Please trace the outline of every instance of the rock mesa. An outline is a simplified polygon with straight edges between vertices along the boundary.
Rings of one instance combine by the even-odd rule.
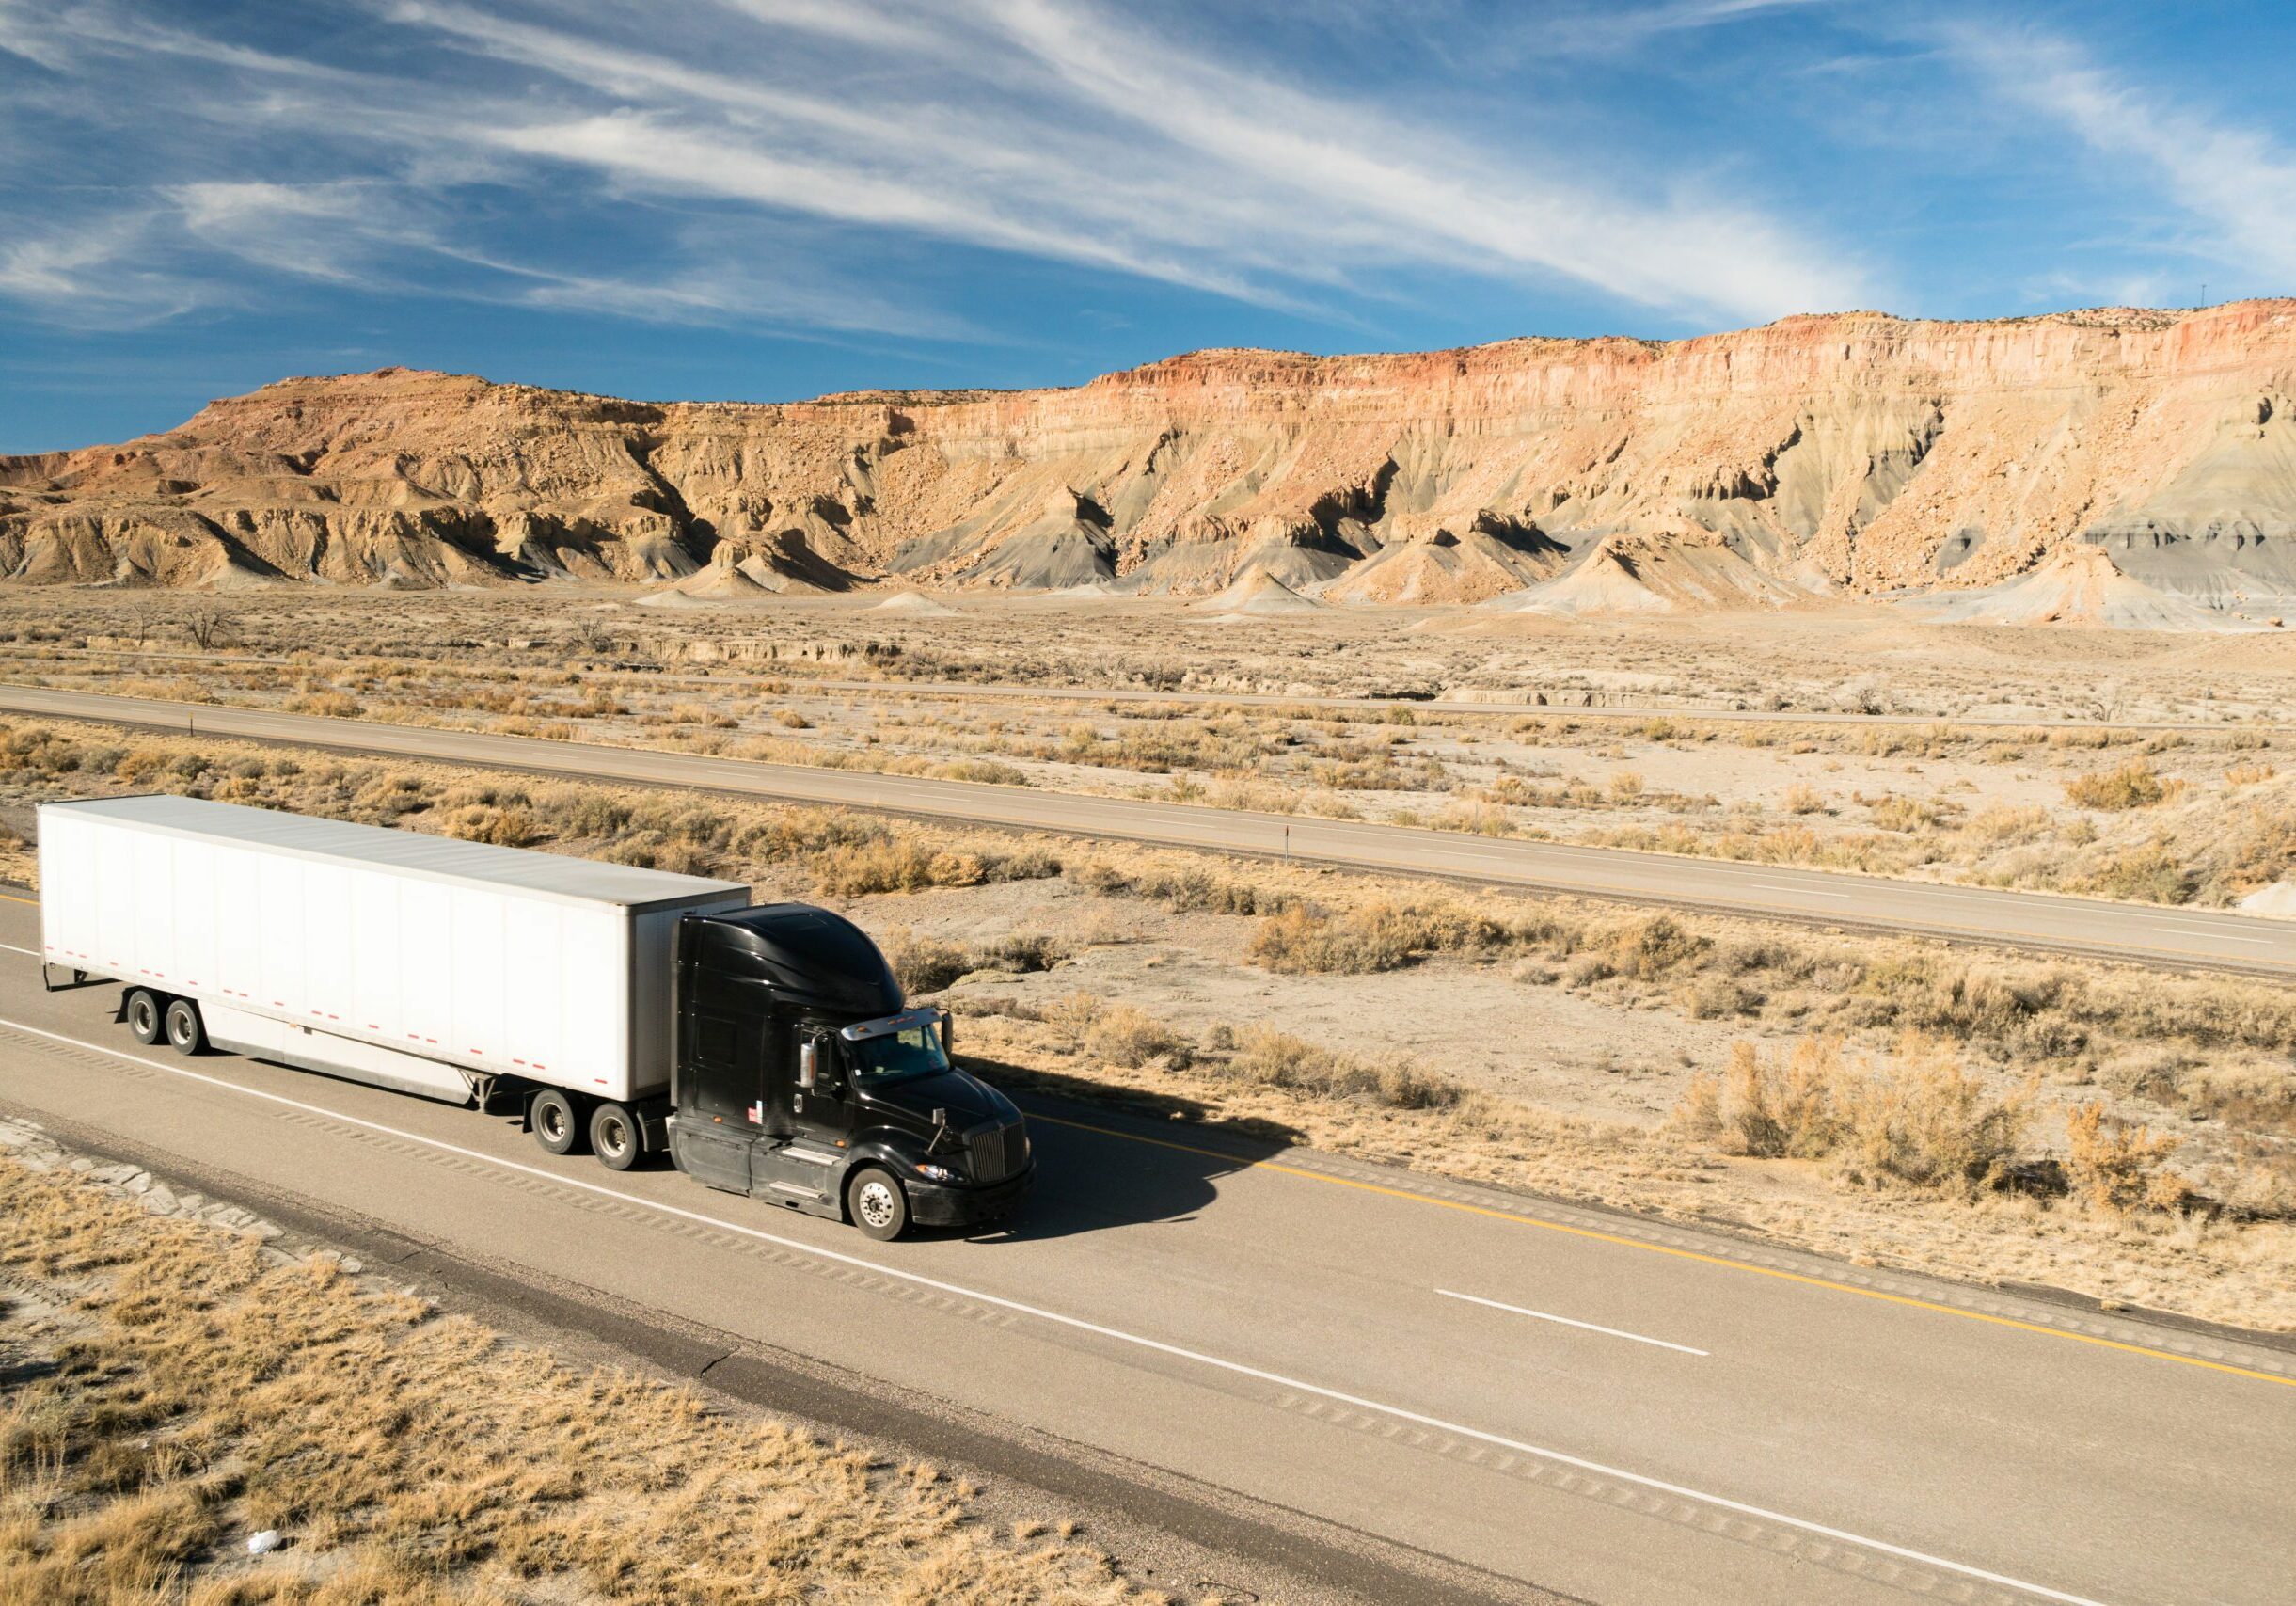
[[[1487,601],[1560,613],[1787,605],[1816,595],[1987,594],[2077,548],[2096,549],[2116,577],[2114,611],[2158,620],[2284,611],[2296,589],[2296,300],[2175,312],[2101,310],[1987,323],[1920,322],[1866,312],[1791,318],[1761,328],[1680,341],[1527,339],[1439,353],[1321,358],[1242,349],[1197,352],[1059,390],[852,393],[789,405],[647,404],[404,370],[284,381],[210,405],[178,428],[117,446],[0,459],[0,573],[16,582],[214,587],[292,581],[422,588],[561,578],[675,585],[681,603],[868,585],[1278,595],[1345,604]],[[2156,609],[2121,594],[2130,588],[2177,599]]]

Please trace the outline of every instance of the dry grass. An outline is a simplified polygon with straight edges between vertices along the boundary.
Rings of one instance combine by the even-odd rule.
[[[1727,1153],[1758,1157],[1831,1160],[1852,1181],[1894,1184],[1967,1195],[2003,1185],[2016,1163],[2031,1113],[2032,1093],[1996,1096],[1949,1044],[1909,1034],[1888,1059],[1851,1057],[1832,1036],[1802,1036],[1782,1053],[1766,1053],[1750,1042],[1736,1044],[1725,1077],[1694,1077],[1677,1113],[1678,1123],[1694,1136],[1721,1140]]]
[[[562,1602],[1108,1601],[1135,1598],[1099,1556],[1053,1539],[1010,1544],[968,1520],[965,1497],[927,1467],[885,1465],[779,1423],[718,1413],[690,1391],[615,1371],[581,1372],[406,1296],[366,1288],[327,1259],[277,1265],[250,1239],[146,1214],[74,1179],[0,1159],[0,1261],[52,1291],[58,1319],[8,1311],[0,1333],[18,1353],[45,1348],[55,1369],[16,1386],[0,1407],[0,1601],[62,1606],[183,1601],[198,1606],[547,1600]],[[257,1563],[245,1558],[245,1534],[277,1528],[288,1545]]]
[[[1812,675],[1845,644],[1825,627],[1757,675],[1742,667],[1777,645],[1721,637],[1712,657],[1670,641],[1621,639],[1622,662],[1582,663],[1567,679],[1586,692],[1628,683],[1668,697],[1698,683],[1718,706],[1780,709],[1775,723],[1718,722],[1686,707],[1621,722],[1559,707],[1484,714],[1440,708],[1085,704],[1050,698],[972,703],[901,687],[903,677],[1183,687],[1344,689],[1422,694],[1441,685],[1555,689],[1556,652],[1584,648],[1567,629],[1536,648],[1415,635],[1401,660],[1392,636],[1340,615],[1295,628],[1352,637],[1347,653],[1295,653],[1291,626],[1217,639],[1186,628],[1157,657],[1158,624],[1003,616],[913,628],[894,621],[746,611],[675,618],[567,619],[564,599],[245,599],[221,608],[247,650],[204,658],[198,674],[149,681],[130,646],[187,644],[212,630],[180,599],[149,597],[140,622],[130,604],[75,595],[0,628],[0,659],[22,678],[253,707],[356,708],[369,720],[1314,815],[2161,902],[2224,905],[2295,872],[2296,787],[2272,786],[2272,765],[2230,756],[2288,740],[2256,727],[2159,733],[2109,725],[2052,726],[2054,717],[2235,721],[2272,712],[2271,648],[2235,695],[2225,676],[2146,675],[2141,694],[2106,674],[2067,673],[2063,637],[2035,633],[2051,649],[2011,670],[2029,644],[1992,640],[1982,654],[1892,654],[1888,674]],[[1937,714],[1929,726],[1823,726],[1796,722],[1791,709],[1887,707]],[[2024,729],[1956,724],[1953,714],[2005,697],[2045,709]],[[785,665],[879,678],[885,691],[857,698],[783,676]],[[1904,799],[1899,776],[1920,769],[1933,796]],[[2109,660],[2138,643],[2082,643],[2080,654]],[[1810,770],[1861,772],[1822,791]],[[2071,788],[2080,809],[2041,807]]]
[[[2141,1208],[2170,1210],[2187,1202],[2192,1189],[2168,1165],[2177,1146],[2176,1139],[2111,1115],[2100,1103],[2087,1101],[2068,1113],[2066,1171],[2069,1185],[2095,1208],[2124,1213]]]
[[[905,992],[912,996],[941,992],[965,977],[983,972],[1024,974],[1052,970],[1067,954],[1064,945],[1044,933],[1015,933],[990,942],[964,944],[922,935],[901,927],[884,934],[879,944]]]
[[[2171,795],[2172,783],[2164,781],[2147,759],[2133,759],[2109,771],[2076,777],[2064,785],[2067,800],[2079,806],[2105,810],[2124,810],[2156,804]]]
[[[29,723],[0,724],[0,801],[154,787],[433,831],[537,828],[539,848],[750,879],[765,897],[959,897],[964,911],[1016,899],[1047,914],[1083,894],[1153,902],[1175,913],[1190,945],[1228,963],[1256,956],[1267,981],[1261,1012],[1219,1028],[1222,1009],[1177,1021],[1116,1014],[1095,1037],[1015,1014],[982,1037],[974,999],[959,997],[960,1045],[1015,1033],[1015,1064],[1096,1068],[1089,1078],[1202,1104],[1259,1111],[1318,1142],[1456,1172],[1663,1211],[1730,1211],[1797,1243],[1931,1265],[1952,1246],[1953,1264],[2249,1321],[2296,1323],[2253,1272],[2260,1258],[2288,1251],[2283,1220],[2296,1215],[2296,1089],[2286,1056],[2296,1036],[2296,997],[2271,984],[1959,951],[1919,941],[1845,937],[1716,916],[1639,914],[1565,898],[1433,891],[1425,883],[1164,850],[1097,845],[636,788],[551,784],[466,771]],[[1797,1163],[1716,1158],[1702,1146],[1606,1128],[1441,1077],[1393,1057],[1311,1043],[1250,1055],[1253,1034],[1284,1018],[1289,978],[1423,969],[1440,997],[1446,966],[1503,966],[1526,991],[1522,1014],[1608,1012],[1627,1066],[1670,1021],[1729,1021],[1749,1035],[1831,1034],[1871,1047],[1909,1030],[1951,1040],[2003,1087],[2038,1073],[2139,1122],[2203,1118],[2177,1164],[2198,1195],[2225,1205],[2204,1252],[2172,1267],[2146,1237],[2098,1239],[2087,1215],[2018,1196],[1906,1186],[1877,1171],[1903,1214],[1876,1227],[1857,1191],[1828,1189],[1786,1207],[1726,1168]],[[1026,974],[1036,956],[957,928],[899,959],[918,991],[981,968]],[[2128,1217],[2128,1234],[2193,1217],[2154,1210]],[[867,914],[879,930],[910,922],[896,902]],[[1062,888],[990,890],[994,883],[1058,877]],[[2010,1197],[2040,1213],[2007,1222]]]
[[[1243,1136],[1407,1165],[1426,1171],[1701,1222],[1718,1218],[1823,1253],[1970,1280],[2026,1281],[2268,1330],[2296,1330],[2296,1292],[2284,1274],[2296,1244],[2286,1216],[2242,1221],[2232,1209],[2117,1209],[2048,1186],[2050,1161],[2029,1138],[2028,1099],[1992,1093],[1942,1046],[1921,1046],[1827,1078],[1847,1107],[1804,1129],[1829,1133],[1824,1160],[1724,1153],[1731,1093],[1718,1083],[1679,1122],[1658,1130],[1577,1118],[1452,1082],[1401,1058],[1378,1062],[1261,1027],[1213,1026],[1198,1040],[1151,1022],[1181,1052],[1147,1057],[1097,1044],[1072,1022],[1115,1010],[1135,1024],[1144,1011],[1085,1000],[1055,1022],[1022,1005],[969,1012],[960,1041],[966,1059],[992,1078]],[[2227,1179],[2286,1203],[2296,1197],[2288,1179],[2251,1167]],[[1774,1120],[1783,1098],[1774,1059],[1764,1071]]]

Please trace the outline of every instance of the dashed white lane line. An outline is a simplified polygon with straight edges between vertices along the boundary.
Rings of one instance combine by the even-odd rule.
[[[20,954],[34,958],[42,958],[41,954],[38,951],[0,942],[0,950]]]
[[[522,1174],[854,1268],[1092,1335],[1117,1344],[1264,1383],[1733,1513],[2068,1606],[2106,1606],[2102,1602],[1921,1551],[1401,1407],[1085,1319],[988,1293],[583,1180],[559,1171],[506,1159],[162,1061],[0,1017],[0,1027],[369,1131],[509,1173]]]
[[[1822,898],[1847,899],[1852,896],[1848,893],[1822,890],[1805,886],[1776,883],[1750,883],[1749,886],[1757,890],[1765,890]]]
[[[2270,939],[2236,935],[2214,929],[2191,927],[2156,926],[2153,930],[2160,932],[2182,936],[2202,936],[2221,941],[2270,946]]]
[[[1543,1312],[1536,1311],[1472,1295],[1443,1289],[1435,1289],[1439,1296],[1512,1313],[1702,1358],[1709,1356],[1709,1352],[1675,1343]]]

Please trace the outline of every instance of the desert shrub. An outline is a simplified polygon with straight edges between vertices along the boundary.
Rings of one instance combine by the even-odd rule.
[[[880,946],[888,962],[906,994],[915,995],[939,992],[974,969],[971,951],[960,945],[943,939],[917,936],[903,930],[887,934]]]
[[[1607,792],[1612,801],[1626,802],[1639,798],[1643,792],[1645,785],[1643,778],[1637,771],[1622,770],[1609,776],[1607,787]]]
[[[2183,1202],[2190,1193],[2183,1180],[2166,1166],[2177,1144],[2174,1137],[2110,1115],[2101,1104],[2091,1102],[2077,1106],[2067,1115],[2066,1179],[2073,1192],[2099,1210],[2124,1214],[2144,1208],[2171,1209]]]
[[[1784,794],[1783,804],[1788,812],[1797,815],[1813,814],[1824,811],[1826,806],[1824,796],[1813,787],[1804,783],[1796,783],[1789,787]]]
[[[519,805],[500,806],[481,803],[466,806],[450,819],[445,834],[467,840],[513,847],[525,847],[542,839],[546,833],[530,809]]]
[[[1713,976],[1701,980],[1687,994],[1685,1001],[1690,1014],[1697,1019],[1715,1019],[1758,1014],[1765,1001],[1764,995],[1731,976]]]
[[[1192,1059],[1195,1048],[1188,1039],[1136,1006],[1111,1002],[1089,994],[1076,993],[1056,1000],[1045,1008],[1044,1020],[1069,1037],[1086,1057],[1132,1070],[1159,1061],[1179,1068]]]
[[[1902,1046],[1888,1074],[1861,1073],[1841,1081],[1837,1093],[1844,1132],[1839,1153],[1850,1175],[1866,1180],[1884,1178],[1919,1187],[1971,1190],[1999,1185],[2014,1167],[2030,1111],[2030,1093],[1996,1096],[1962,1064],[1956,1050],[1935,1040],[1914,1039]]]
[[[738,721],[697,703],[686,702],[673,705],[666,716],[672,723],[703,725],[711,728],[727,729],[738,727]]]
[[[941,992],[964,976],[987,969],[1026,973],[1047,971],[1066,957],[1067,949],[1055,939],[1045,933],[1016,933],[984,945],[968,945],[933,937],[920,937],[903,929],[889,933],[883,945],[887,959],[906,992],[914,994]]]
[[[1830,1153],[1841,1137],[1841,1121],[1835,1106],[1833,1085],[1842,1074],[1839,1040],[1829,1037],[1801,1037],[1782,1058],[1764,1054],[1749,1042],[1734,1045],[1722,1100],[1722,1130],[1731,1151],[1750,1156],[1816,1158]]]
[[[303,692],[285,700],[284,708],[291,712],[339,718],[356,718],[364,711],[361,704],[347,693],[338,691],[315,691]]]
[[[1884,830],[1905,833],[1942,823],[1948,806],[1934,801],[1924,801],[1897,794],[1890,794],[1874,801],[1869,807],[1874,825]]]
[[[1655,979],[1676,969],[1699,962],[1712,946],[1711,940],[1692,932],[1670,915],[1660,914],[1632,923],[1614,931],[1605,946],[1611,974],[1628,976],[1640,979]]]
[[[1730,1153],[1758,1157],[1832,1160],[1844,1179],[1863,1184],[1889,1183],[1929,1191],[1968,1191],[1999,1185],[2014,1167],[2030,1112],[2030,1093],[1997,1095],[1964,1067],[1950,1044],[1909,1035],[1886,1061],[1849,1060],[1836,1037],[1802,1036],[1783,1054],[1766,1053],[1750,1042],[1735,1044],[1726,1075],[1694,1077],[1672,1118],[1679,1128],[1720,1143]]]
[[[2068,801],[2079,806],[2105,810],[2124,810],[2154,804],[2168,797],[2170,784],[2163,781],[2148,761],[2138,757],[2107,771],[2077,777],[2064,784]]]
[[[891,891],[912,892],[933,887],[978,885],[985,878],[981,861],[973,855],[942,851],[912,839],[889,838],[829,848],[815,858],[813,868],[817,890],[830,896],[853,897]]]
[[[2157,844],[2109,855],[2066,879],[2068,889],[2125,901],[2142,901],[2167,904],[2189,903],[2198,887],[2197,876],[2166,847]]]
[[[1235,1073],[1252,1081],[1332,1097],[1362,1099],[1394,1108],[1421,1109],[1447,1107],[1460,1103],[1464,1089],[1406,1058],[1373,1060],[1353,1056],[1268,1027],[1253,1026],[1237,1033],[1229,1066]]]
[[[1299,905],[1265,919],[1255,934],[1249,951],[1255,962],[1278,974],[1366,974],[1398,969],[1432,952],[1495,948],[1507,941],[1506,929],[1485,915],[1458,904],[1378,901],[1337,915]]]
[[[1159,859],[1121,866],[1106,859],[1091,858],[1071,864],[1062,874],[1085,890],[1107,896],[1132,896],[1155,899],[1177,913],[1207,913],[1246,915],[1273,914],[1292,906],[1294,899],[1206,865],[1189,862],[1174,863]]]
[[[936,778],[957,781],[1011,786],[1025,786],[1030,784],[1026,773],[1014,766],[988,759],[970,758],[935,764],[927,772]]]

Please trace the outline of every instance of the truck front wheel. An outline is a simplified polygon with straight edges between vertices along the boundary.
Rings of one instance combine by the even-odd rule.
[[[897,1180],[880,1168],[867,1167],[857,1171],[847,1186],[847,1202],[849,1218],[866,1236],[879,1241],[891,1241],[900,1237],[907,1228],[910,1213],[905,1194]]]
[[[537,1141],[545,1151],[556,1156],[575,1153],[585,1138],[583,1124],[570,1096],[557,1089],[546,1089],[535,1095],[530,1108],[530,1123]]]
[[[626,1170],[636,1164],[643,1149],[637,1118],[621,1104],[601,1101],[592,1112],[589,1129],[592,1149],[598,1161],[611,1170]]]
[[[138,988],[130,992],[125,1002],[124,1014],[126,1022],[136,1042],[148,1045],[157,1042],[162,1035],[164,1009],[157,994],[146,989]]]
[[[187,999],[179,998],[168,1002],[164,1020],[165,1034],[168,1042],[179,1053],[188,1056],[199,1054],[206,1046],[203,1025],[197,1003]]]

